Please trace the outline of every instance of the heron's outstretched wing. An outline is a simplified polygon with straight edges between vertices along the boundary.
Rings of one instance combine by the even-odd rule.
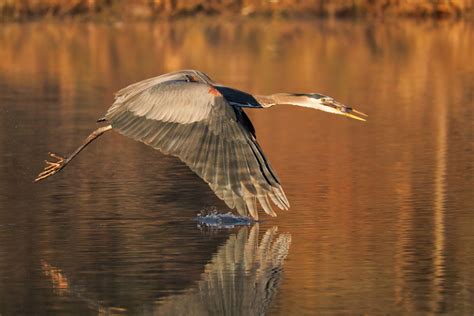
[[[113,111],[115,107],[120,107],[129,100],[133,98],[144,91],[152,87],[166,82],[175,81],[200,82],[209,84],[213,83],[212,79],[202,72],[195,70],[182,70],[173,72],[154,77],[140,81],[136,83],[130,85],[118,91],[115,95],[115,102],[108,111],[109,112]]]
[[[167,154],[177,156],[202,178],[206,181],[219,198],[223,199],[230,208],[236,208],[240,214],[247,215],[258,218],[256,201],[259,201],[266,213],[275,216],[269,201],[272,200],[280,209],[288,209],[289,203],[276,176],[249,128],[241,109],[231,106],[213,86],[201,81],[188,81],[179,79],[155,84],[148,82],[138,83],[124,89],[118,94],[115,102],[105,115],[114,129],[127,136],[151,146]]]

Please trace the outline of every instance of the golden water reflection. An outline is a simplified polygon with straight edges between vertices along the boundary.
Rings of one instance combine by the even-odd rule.
[[[203,236],[188,220],[204,207],[212,205],[224,208],[204,183],[178,161],[112,133],[91,146],[63,174],[39,186],[31,183],[48,151],[69,152],[91,131],[112,100],[113,92],[134,81],[181,68],[198,68],[225,84],[255,93],[316,91],[330,95],[369,114],[370,121],[363,124],[304,109],[285,107],[248,112],[257,130],[258,139],[280,177],[292,209],[262,223],[260,229],[265,231],[275,225],[292,236],[291,251],[286,259],[280,287],[268,309],[271,314],[353,313],[358,314],[437,313],[472,314],[474,281],[473,186],[473,117],[474,65],[471,60],[474,43],[474,29],[468,21],[389,21],[382,23],[356,21],[252,19],[247,20],[187,19],[179,21],[126,24],[40,23],[1,25],[0,35],[0,226],[0,256],[0,276],[0,296],[38,312],[40,302],[62,310],[84,307],[79,299],[58,297],[42,290],[31,304],[26,285],[45,286],[32,261],[47,257],[51,265],[93,276],[92,292],[103,301],[121,301],[131,309],[147,302],[198,296],[186,290],[203,281],[202,275],[221,245],[230,241],[231,232]],[[139,262],[147,267],[139,275],[134,270]],[[2,310],[17,311],[12,305],[3,303]],[[14,298],[9,289],[21,287]],[[13,271],[12,261],[24,269]]]
[[[237,315],[261,315],[266,313],[281,281],[284,262],[288,254],[291,242],[291,235],[278,233],[277,226],[267,229],[260,237],[259,230],[260,225],[256,224],[252,227],[241,227],[235,234],[231,234],[225,244],[220,246],[210,262],[206,265],[200,280],[196,284],[185,290],[181,294],[169,296],[162,300],[155,302],[148,302],[147,306],[141,306],[139,311],[157,315],[223,315],[229,313]],[[83,302],[91,309],[105,315],[114,314],[123,314],[129,312],[138,312],[119,306],[107,306],[91,297],[87,289],[87,285],[75,286],[61,269],[51,265],[47,260],[41,260],[42,273],[51,281],[53,289],[60,295],[66,295],[74,297]]]

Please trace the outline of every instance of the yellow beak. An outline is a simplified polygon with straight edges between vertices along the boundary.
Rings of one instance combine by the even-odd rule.
[[[358,111],[352,108],[351,113],[345,113],[344,115],[347,117],[362,121],[366,121],[367,120],[363,118],[355,115],[354,114],[350,114],[352,113],[359,114],[357,115],[368,117],[368,115],[362,112]]]

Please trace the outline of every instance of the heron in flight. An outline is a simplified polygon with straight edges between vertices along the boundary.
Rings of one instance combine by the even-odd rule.
[[[282,104],[306,107],[344,116],[363,121],[366,115],[327,96],[316,93],[301,94],[281,93],[265,96],[252,95],[214,82],[211,78],[202,72],[194,70],[183,70],[140,81],[124,88],[116,94],[114,102],[103,117],[97,121],[108,124],[93,131],[72,154],[64,158],[53,153],[49,154],[56,161],[46,161],[46,167],[37,177],[35,181],[43,180],[60,171],[89,144],[107,131],[114,130],[135,140],[140,141],[166,154],[176,156],[205,181],[219,198],[240,214],[258,219],[257,200],[264,211],[271,216],[276,216],[270,201],[283,211],[289,209],[289,203],[281,186],[280,181],[263,152],[256,139],[255,128],[242,108],[265,108]]]

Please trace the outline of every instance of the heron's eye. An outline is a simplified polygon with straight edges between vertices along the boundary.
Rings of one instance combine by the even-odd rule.
[[[188,82],[196,82],[198,81],[196,77],[191,75],[186,75],[186,78]]]

